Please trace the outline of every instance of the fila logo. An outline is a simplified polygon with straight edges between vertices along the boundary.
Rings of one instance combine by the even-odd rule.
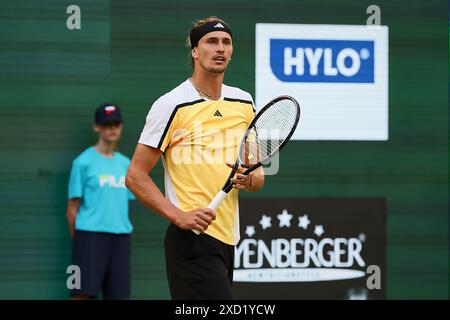
[[[116,176],[107,174],[102,174],[98,176],[99,180],[99,185],[102,189],[105,185],[110,187],[113,188],[126,188],[125,183],[125,176],[120,176],[117,180]]]
[[[217,111],[213,114],[215,115],[213,116],[222,117],[222,115],[219,110],[215,110]]]
[[[114,106],[106,106],[104,109],[105,112],[108,116],[111,112],[112,114],[116,109],[116,107]]]
[[[224,26],[220,23],[219,23],[215,25],[214,28],[224,28]]]

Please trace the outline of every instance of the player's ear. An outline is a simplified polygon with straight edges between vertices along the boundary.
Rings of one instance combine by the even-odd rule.
[[[197,47],[194,47],[191,52],[192,58],[196,59],[198,58],[198,54]]]
[[[93,127],[94,132],[99,133],[100,131],[100,129],[98,125],[94,124]]]

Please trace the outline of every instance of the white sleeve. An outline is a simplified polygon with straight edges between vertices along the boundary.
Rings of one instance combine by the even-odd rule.
[[[248,117],[249,124],[248,122],[249,125],[255,115],[256,111],[256,107],[253,99],[250,93],[243,91],[244,93],[244,100],[249,101],[251,104],[251,109],[248,115],[249,119]]]
[[[157,148],[164,152],[170,142],[171,134],[173,128],[173,124],[176,111],[175,107],[167,97],[163,96],[153,103],[152,107],[150,109],[146,118],[146,122],[139,139],[138,143]]]
[[[248,97],[247,99],[251,102],[253,111],[255,112],[256,108],[256,106],[254,102],[253,98],[250,93],[245,92],[247,93],[247,97]]]

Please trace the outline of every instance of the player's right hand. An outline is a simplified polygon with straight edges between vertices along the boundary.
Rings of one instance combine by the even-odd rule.
[[[199,208],[186,212],[182,212],[179,214],[175,223],[178,227],[185,230],[194,229],[199,231],[202,233],[206,231],[208,227],[216,218],[215,212],[209,208]]]

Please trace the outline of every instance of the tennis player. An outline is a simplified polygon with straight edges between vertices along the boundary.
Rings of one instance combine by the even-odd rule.
[[[193,68],[192,76],[154,102],[149,112],[127,174],[126,185],[142,203],[170,221],[165,240],[166,269],[172,299],[232,299],[232,284],[234,257],[234,246],[239,240],[238,190],[254,192],[262,188],[265,180],[261,167],[248,176],[242,175],[242,167],[233,179],[234,188],[215,212],[207,207],[228,177],[231,168],[225,163],[235,161],[241,137],[254,116],[253,100],[250,94],[240,89],[223,84],[224,74],[233,54],[233,37],[230,29],[224,21],[214,16],[195,22],[187,40],[190,51]],[[165,198],[149,175],[162,154],[165,173]],[[190,228],[202,232],[198,236]],[[231,155],[226,162],[223,155]]]
[[[73,264],[80,267],[81,275],[81,288],[71,290],[72,299],[89,299],[96,298],[101,291],[104,299],[129,299],[130,291],[130,235],[132,228],[128,214],[128,202],[135,197],[125,188],[125,177],[130,161],[127,157],[114,150],[121,136],[123,124],[121,112],[117,105],[105,104],[97,108],[95,115],[95,121],[94,130],[99,134],[98,142],[84,151],[73,161],[68,189],[68,206],[66,212],[70,234],[73,239]]]

